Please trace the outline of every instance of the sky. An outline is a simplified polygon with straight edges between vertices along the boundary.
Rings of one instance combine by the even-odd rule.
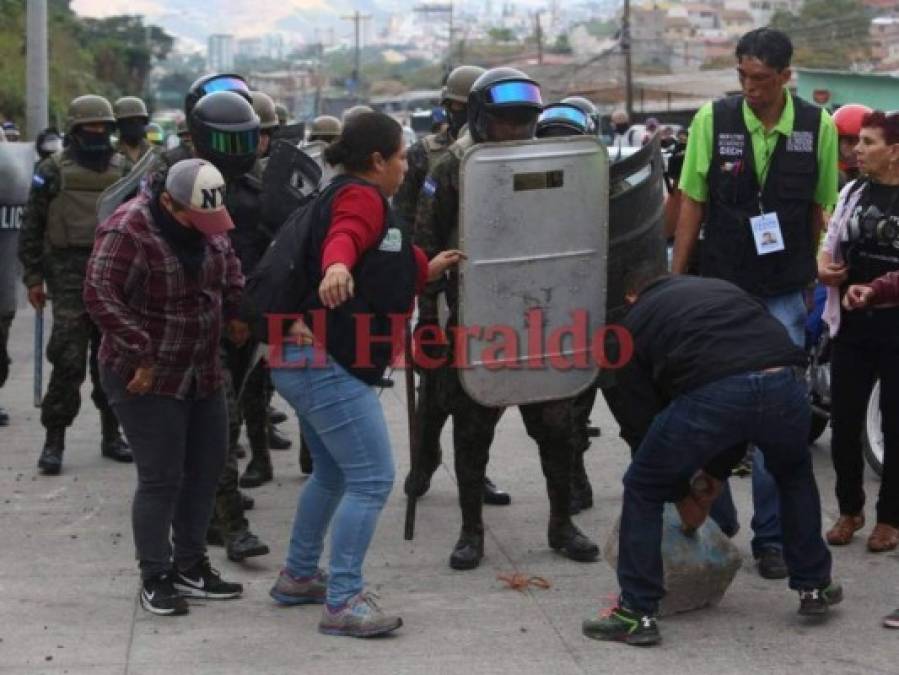
[[[381,18],[389,13],[411,12],[414,6],[422,4],[422,0],[344,0],[336,2],[329,0],[207,0],[187,3],[182,0],[74,0],[71,7],[80,15],[99,17],[121,14],[143,14],[148,22],[160,25],[172,34],[198,45],[203,44],[210,33],[229,33],[244,37],[273,32],[294,33],[312,40],[315,27],[324,30],[334,27],[349,34],[351,27],[349,22],[341,21],[341,17],[357,9]],[[516,0],[515,4],[520,7],[548,6],[548,0]],[[468,2],[480,4],[483,0],[456,1],[455,5],[464,7]]]

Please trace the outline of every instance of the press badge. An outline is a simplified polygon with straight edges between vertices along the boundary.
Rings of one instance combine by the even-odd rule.
[[[764,255],[785,250],[783,239],[778,217],[776,212],[768,212],[750,219],[750,223],[758,255]]]
[[[402,248],[402,236],[401,231],[397,228],[390,228],[383,239],[379,247],[379,251],[389,252],[391,253],[400,252]]]

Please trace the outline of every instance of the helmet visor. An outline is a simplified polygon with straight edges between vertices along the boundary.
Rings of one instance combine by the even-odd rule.
[[[232,76],[223,76],[213,78],[203,84],[202,89],[203,95],[223,91],[232,91],[242,93],[249,97],[250,91],[246,82],[239,78]]]
[[[253,129],[245,131],[230,131],[210,130],[210,148],[215,151],[223,155],[242,155],[255,154],[259,143],[259,129]]]
[[[542,107],[542,101],[540,89],[536,84],[528,82],[500,82],[488,88],[486,92],[486,100],[489,105],[506,105],[510,106],[517,105]]]
[[[543,125],[555,123],[564,123],[575,126],[585,134],[590,127],[590,117],[584,112],[579,109],[569,105],[554,105],[546,108],[541,114],[539,118],[539,124]]]

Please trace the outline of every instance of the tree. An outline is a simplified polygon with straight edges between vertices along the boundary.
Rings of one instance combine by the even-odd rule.
[[[558,35],[554,43],[549,50],[550,51],[557,54],[572,54],[572,49],[568,35],[563,33],[563,34]]]
[[[491,40],[495,42],[511,42],[515,41],[515,34],[511,29],[494,27],[488,30],[488,35]]]
[[[794,45],[794,64],[807,67],[844,69],[850,64],[868,60],[870,56],[870,16],[865,6],[858,0],[806,0],[797,15],[780,9],[772,17],[770,25],[783,31],[789,35]]]

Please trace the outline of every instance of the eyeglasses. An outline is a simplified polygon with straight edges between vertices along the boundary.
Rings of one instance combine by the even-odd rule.
[[[236,132],[230,131],[210,130],[210,146],[212,150],[224,155],[243,155],[255,153],[259,143],[259,129]]]
[[[542,99],[539,86],[529,82],[516,82],[501,82],[489,88],[486,93],[487,104],[498,105],[534,105],[542,107]]]
[[[204,95],[222,91],[233,91],[243,93],[249,95],[250,91],[248,85],[243,79],[233,76],[220,76],[212,79],[204,83],[202,87]]]
[[[573,124],[586,133],[590,126],[591,118],[586,113],[579,109],[568,104],[553,104],[544,109],[539,118],[538,123],[542,125],[551,124],[554,122],[563,122]]]

